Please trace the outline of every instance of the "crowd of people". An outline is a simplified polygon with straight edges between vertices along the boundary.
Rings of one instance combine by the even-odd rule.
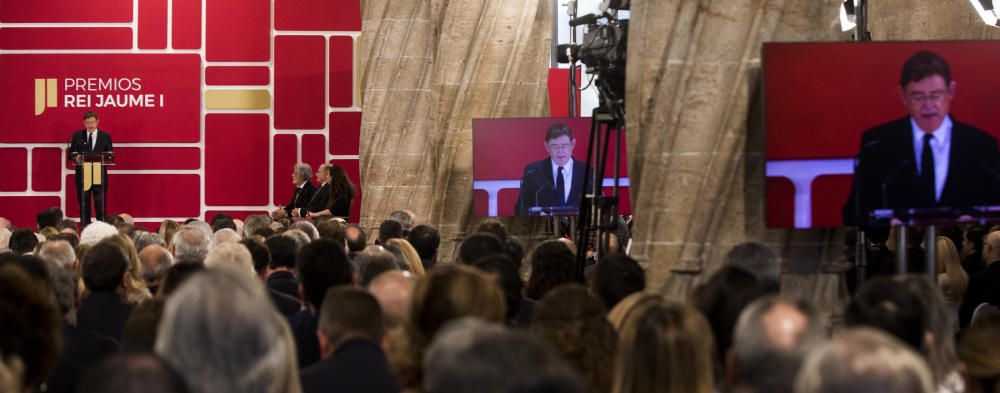
[[[933,281],[925,274],[877,275],[861,284],[835,324],[810,303],[781,296],[782,262],[765,244],[745,243],[730,249],[724,264],[682,301],[663,297],[646,277],[643,267],[615,242],[604,256],[586,266],[584,280],[577,279],[576,247],[566,239],[548,239],[526,251],[500,221],[488,220],[462,241],[453,261],[439,258],[440,235],[408,211],[395,211],[376,229],[369,230],[330,215],[301,214],[289,209],[239,220],[220,213],[209,220],[163,221],[155,233],[135,224],[127,213],[92,223],[81,230],[56,207],[38,213],[36,228],[14,228],[0,218],[0,392],[409,392],[630,393],[653,392],[941,392],[1000,393],[1000,318],[996,310],[1000,281],[1000,230],[976,227],[944,232],[937,242],[940,270]],[[892,249],[871,248],[872,260],[891,257]]]

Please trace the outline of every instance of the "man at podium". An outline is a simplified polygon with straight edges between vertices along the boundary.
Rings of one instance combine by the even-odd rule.
[[[94,170],[95,164],[86,165],[85,160],[85,155],[89,155],[112,152],[112,138],[106,131],[98,130],[98,116],[94,111],[84,113],[83,121],[85,129],[73,132],[67,151],[67,158],[74,163],[76,170],[75,177],[76,189],[80,204],[81,227],[90,224],[91,208],[91,198],[93,202],[96,219],[101,221],[105,220],[105,205],[108,187],[107,168],[99,164],[100,170]]]

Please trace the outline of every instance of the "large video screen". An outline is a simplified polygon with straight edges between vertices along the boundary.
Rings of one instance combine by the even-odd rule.
[[[590,118],[509,118],[505,119],[473,119],[473,168],[474,210],[477,216],[515,216],[570,215],[578,213],[581,196],[584,191],[583,175],[586,165],[591,126]],[[619,158],[620,173],[619,188],[619,213],[631,214],[625,150],[625,136],[623,132],[621,154]],[[605,195],[611,195],[614,176],[612,154],[609,153],[601,187]],[[612,143],[610,151],[615,151]]]
[[[763,49],[763,73],[766,135],[767,227],[834,227],[846,225],[882,225],[913,212],[933,212],[943,218],[986,211],[1000,203],[1000,159],[997,147],[1000,128],[996,90],[1000,83],[1000,42],[930,42],[822,43],[767,43]]]

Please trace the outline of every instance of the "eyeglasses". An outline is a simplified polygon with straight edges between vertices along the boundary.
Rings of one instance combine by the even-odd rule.
[[[574,145],[568,144],[552,144],[548,145],[550,150],[557,151],[568,151],[572,149]]]
[[[914,102],[922,104],[928,102],[936,104],[941,102],[949,94],[941,92],[936,92],[928,95],[926,94],[909,94],[908,99]]]

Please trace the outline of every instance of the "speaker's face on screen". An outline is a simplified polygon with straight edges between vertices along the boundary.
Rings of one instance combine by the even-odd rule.
[[[575,148],[575,139],[571,139],[570,137],[564,135],[552,139],[545,142],[545,148],[548,153],[555,164],[561,166],[567,164],[572,157],[574,146]]]
[[[98,119],[93,117],[92,117],[85,119],[83,122],[88,132],[91,132],[97,129],[98,123]]]
[[[933,75],[915,82],[909,82],[901,91],[902,100],[909,113],[921,129],[926,132],[932,132],[940,126],[950,109],[950,103],[953,98],[956,82],[947,83],[941,75]]]

